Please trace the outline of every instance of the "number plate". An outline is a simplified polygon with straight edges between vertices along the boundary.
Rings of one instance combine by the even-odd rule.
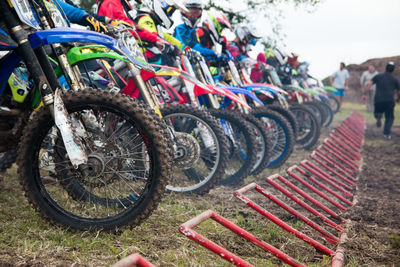
[[[27,25],[36,29],[40,29],[39,23],[38,22],[35,17],[29,4],[26,0],[10,0],[11,3],[17,13],[17,14],[21,21]]]

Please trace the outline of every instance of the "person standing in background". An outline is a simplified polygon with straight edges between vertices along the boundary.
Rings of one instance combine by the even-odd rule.
[[[338,90],[333,94],[337,96],[338,96],[339,104],[339,111],[341,107],[345,94],[345,90],[348,90],[348,85],[350,76],[349,73],[345,67],[345,63],[341,62],[340,65],[340,69],[333,74],[330,78],[330,82],[332,87],[333,87]]]
[[[393,76],[395,66],[394,62],[388,62],[386,66],[386,72],[377,74],[366,86],[363,96],[362,100],[365,101],[367,93],[373,84],[377,85],[376,86],[376,92],[374,100],[374,115],[377,121],[376,123],[377,127],[381,127],[381,120],[384,112],[385,116],[384,131],[383,130],[384,138],[391,139],[391,129],[394,121],[395,93],[395,89],[399,94],[400,86],[400,82],[397,78]],[[399,100],[400,95],[398,95],[397,100]]]
[[[360,80],[361,88],[361,92],[364,92],[365,88],[369,81],[371,81],[373,77],[377,75],[378,73],[373,65],[368,65],[368,70],[364,71],[362,75]],[[376,86],[372,85],[366,97],[366,108],[367,112],[373,112],[374,108],[374,101]]]

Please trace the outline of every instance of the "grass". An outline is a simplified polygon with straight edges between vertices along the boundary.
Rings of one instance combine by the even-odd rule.
[[[71,232],[65,229],[50,225],[40,217],[28,204],[17,182],[16,171],[15,167],[7,171],[0,185],[0,259],[0,265],[74,265],[92,266],[109,265],[130,254],[138,252],[150,261],[159,266],[231,266],[229,263],[191,241],[177,231],[180,224],[208,209],[212,209],[252,233],[259,238],[281,249],[301,261],[313,266],[330,265],[330,257],[320,257],[319,261],[312,258],[315,254],[314,249],[293,237],[252,210],[239,201],[233,198],[234,187],[221,187],[204,196],[193,196],[169,194],[164,197],[158,209],[141,225],[131,230],[125,230],[119,235],[101,232],[92,233],[88,232]],[[257,266],[280,266],[281,262],[272,257],[272,255],[248,243],[213,221],[205,221],[196,230]],[[295,151],[286,165],[278,170],[265,170],[259,177],[248,177],[245,182],[256,182],[261,184],[268,175],[285,170],[289,166],[304,158],[308,154],[303,151]],[[365,108],[360,105],[345,103],[340,113],[335,116],[334,126],[338,124],[350,114],[353,109],[365,114]],[[293,225],[298,228],[307,228],[302,222],[293,221]],[[372,115],[368,114],[367,118],[370,123],[374,123]],[[357,261],[352,258],[350,266],[357,266]],[[330,129],[324,129],[324,136],[329,133]],[[398,107],[396,113],[400,118]],[[399,124],[398,117],[395,124]]]

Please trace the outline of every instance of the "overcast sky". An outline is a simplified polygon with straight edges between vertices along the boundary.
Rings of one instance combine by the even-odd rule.
[[[339,68],[339,63],[343,60],[346,64],[353,63],[361,63],[370,58],[400,55],[400,0],[324,0],[313,13],[309,13],[304,10],[288,5],[281,6],[284,12],[283,29],[287,36],[285,40],[288,51],[298,53],[301,61],[307,61],[311,63],[310,72],[318,78],[323,78],[331,74]],[[266,32],[266,21],[260,22],[257,26],[261,32]]]

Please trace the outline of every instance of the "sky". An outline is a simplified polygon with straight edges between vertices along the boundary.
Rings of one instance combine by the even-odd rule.
[[[299,60],[310,62],[310,73],[320,79],[327,77],[339,68],[339,63],[343,61],[347,64],[355,63],[359,64],[371,58],[393,56],[400,55],[400,0],[324,0],[312,14],[301,8],[295,8],[291,5],[286,4],[279,6],[283,11],[282,29],[286,36],[284,40],[287,52],[295,52],[300,55]],[[268,22],[263,19],[258,19],[255,24],[260,33],[269,34]]]

